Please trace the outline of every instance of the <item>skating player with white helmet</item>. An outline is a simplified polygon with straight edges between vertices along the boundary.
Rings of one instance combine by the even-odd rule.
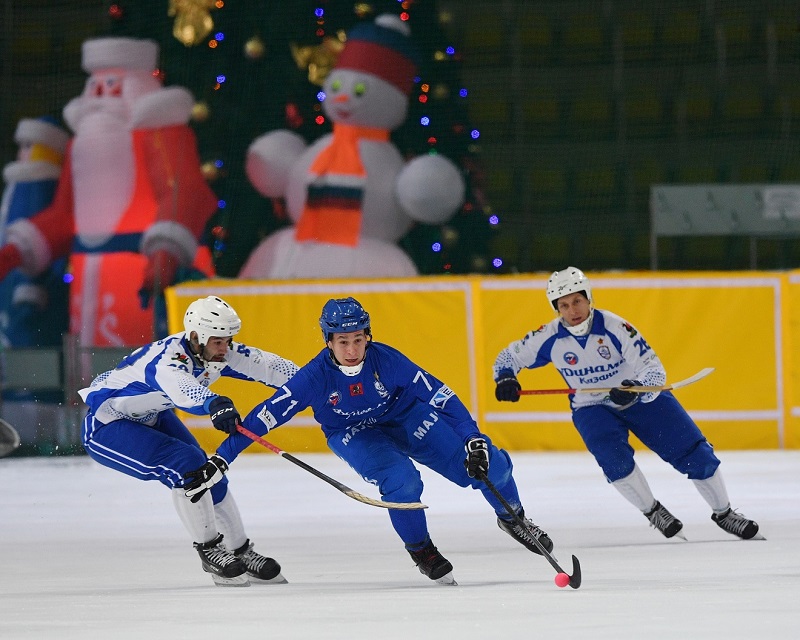
[[[558,317],[509,345],[498,354],[493,368],[497,401],[518,402],[521,388],[516,376],[522,368],[537,368],[552,362],[571,389],[614,388],[611,392],[573,394],[569,396],[574,424],[588,449],[595,458],[609,482],[667,538],[682,534],[683,524],[655,498],[642,472],[635,462],[633,449],[629,443],[629,433],[633,433],[642,443],[691,480],[712,510],[712,520],[725,531],[744,539],[759,537],[757,523],[731,509],[726,487],[719,469],[720,462],[703,434],[670,391],[637,393],[625,389],[636,386],[664,386],[667,375],[659,358],[641,334],[627,321],[614,313],[594,307],[591,283],[582,271],[574,267],[553,273],[548,281],[546,294]]]
[[[89,386],[78,392],[89,408],[83,423],[83,444],[88,455],[100,464],[140,480],[157,480],[171,490],[174,505],[200,556],[202,567],[221,586],[247,586],[251,583],[285,583],[279,564],[274,560],[256,553],[245,532],[239,511],[225,477],[210,491],[194,498],[185,496],[184,477],[208,459],[192,434],[173,412],[175,408],[197,415],[209,415],[214,427],[226,433],[235,432],[240,416],[232,401],[209,390],[209,386],[222,376],[257,382],[276,388],[287,382],[298,369],[294,363],[269,352],[234,342],[234,338],[241,328],[241,321],[235,309],[215,295],[193,301],[184,314],[184,331],[139,348],[121,361],[116,368],[99,375]]]

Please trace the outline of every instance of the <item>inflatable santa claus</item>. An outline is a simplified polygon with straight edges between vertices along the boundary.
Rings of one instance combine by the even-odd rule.
[[[0,250],[0,279],[17,267],[30,276],[40,273],[55,259],[69,254],[72,279],[70,298],[70,332],[77,335],[82,346],[134,346],[153,340],[153,305],[148,302],[172,283],[179,267],[192,265],[198,251],[198,240],[218,202],[202,176],[194,133],[187,124],[194,100],[188,91],[180,87],[163,88],[157,74],[158,45],[153,41],[128,38],[102,38],[85,41],[82,48],[82,68],[90,74],[82,94],[68,103],[63,111],[64,120],[75,134],[68,147],[53,203],[31,218],[17,221],[7,229],[7,245]]]

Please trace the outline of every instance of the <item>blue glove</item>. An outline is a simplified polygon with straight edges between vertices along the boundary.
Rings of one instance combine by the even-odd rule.
[[[619,388],[615,388],[610,391],[609,396],[613,403],[622,406],[631,404],[635,402],[639,399],[640,394],[635,392],[625,391]],[[621,386],[624,387],[643,386],[641,381],[626,379],[621,382]]]
[[[215,428],[228,434],[236,433],[237,429],[237,425],[241,423],[241,418],[231,399],[224,396],[218,396],[209,403],[210,418]]]
[[[516,377],[512,376],[500,378],[496,383],[495,396],[498,401],[502,401],[519,402],[519,394],[521,387]]]

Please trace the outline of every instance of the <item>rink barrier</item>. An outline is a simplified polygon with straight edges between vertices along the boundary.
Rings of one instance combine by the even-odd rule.
[[[524,397],[517,403],[500,403],[495,400],[491,366],[499,350],[555,317],[544,295],[547,274],[512,276],[423,277],[408,279],[335,281],[260,281],[216,280],[187,283],[167,290],[167,306],[171,331],[181,330],[185,306],[198,297],[217,294],[233,305],[243,320],[240,341],[282,355],[302,366],[324,347],[318,321],[321,307],[328,298],[354,295],[371,314],[375,340],[393,345],[454,389],[483,429],[499,446],[512,450],[580,451],[585,448],[571,422],[567,399],[562,396]],[[717,369],[709,378],[675,393],[715,447],[723,449],[800,448],[800,369],[794,346],[800,345],[800,272],[657,272],[591,273],[595,306],[613,311],[633,323],[660,357],[668,371],[668,382],[679,380],[706,366]],[[308,409],[269,436],[287,451],[328,451],[320,429]],[[215,384],[214,391],[231,397],[243,413],[271,395],[272,390],[259,384],[225,380]],[[547,388],[565,386],[554,366],[519,372],[522,388]],[[222,439],[206,418],[181,414],[203,445],[213,449]]]

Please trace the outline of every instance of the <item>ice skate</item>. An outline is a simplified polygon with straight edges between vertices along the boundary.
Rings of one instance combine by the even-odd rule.
[[[712,514],[711,518],[720,528],[729,533],[745,540],[755,539],[760,540],[766,539],[758,533],[759,527],[755,521],[749,519],[733,510],[729,507],[726,511],[721,514]]]
[[[453,577],[452,572],[453,568],[451,563],[445,559],[429,539],[428,542],[422,549],[415,551],[407,550],[421,573],[439,584],[448,585],[458,585]]]
[[[284,584],[288,582],[281,574],[281,567],[274,559],[260,555],[253,550],[253,543],[248,539],[241,547],[233,551],[234,555],[246,564],[246,574],[249,578],[250,582],[254,584]]]
[[[222,543],[223,537],[221,534],[211,541],[204,543],[193,543],[200,556],[203,570],[211,574],[216,586],[246,587],[250,585],[247,573],[247,568],[244,562],[226,549]]]
[[[525,529],[515,521],[511,520],[506,520],[498,517],[497,522],[499,528],[507,533],[531,551],[542,556],[542,552],[538,549],[533,540],[534,538],[546,549],[548,553],[552,551],[553,547],[553,543],[547,534],[529,519],[525,518],[524,510],[520,510],[518,514],[521,519],[526,523]]]
[[[686,540],[682,532],[683,523],[676,518],[657,500],[654,506],[649,512],[644,513],[645,517],[649,520],[650,524],[659,531],[667,538],[671,538],[676,536],[681,539]]]

